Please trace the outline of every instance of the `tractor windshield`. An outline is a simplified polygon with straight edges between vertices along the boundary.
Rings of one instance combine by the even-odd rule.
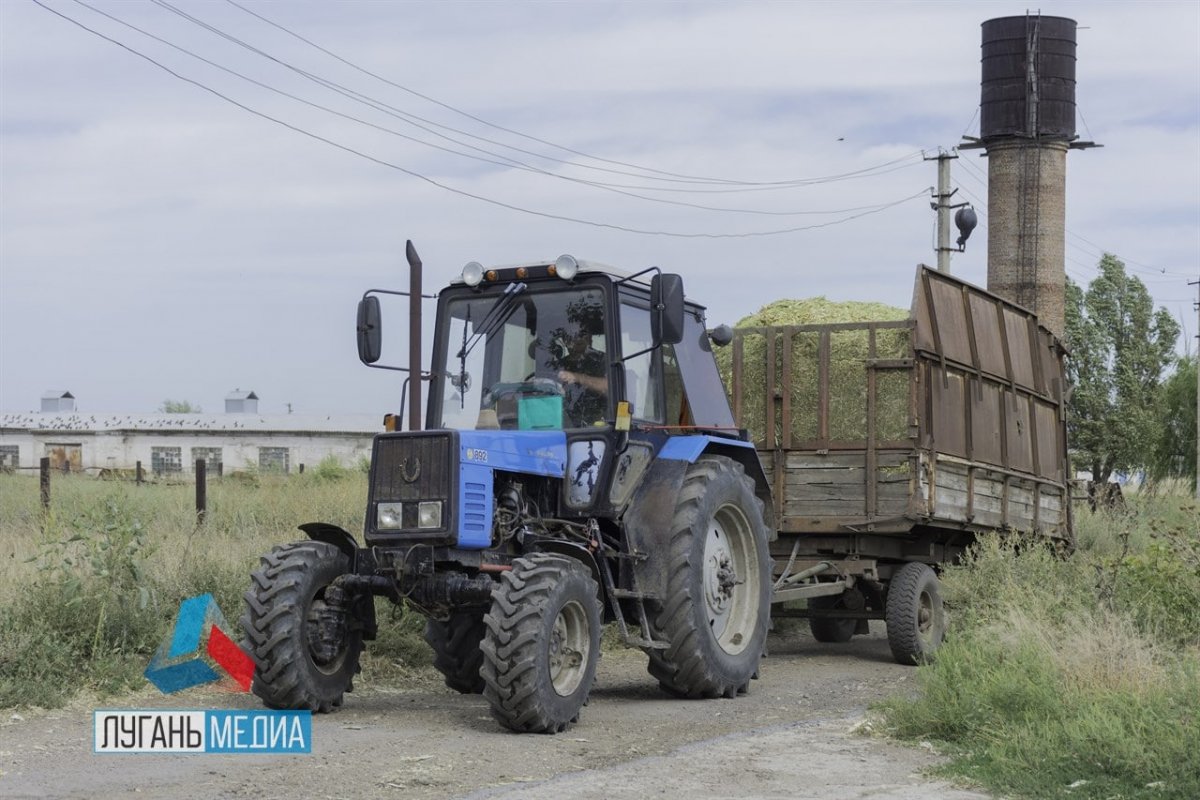
[[[441,381],[441,427],[459,429],[513,429],[546,430],[603,425],[609,406],[608,380],[610,359],[606,346],[604,293],[597,287],[571,287],[553,291],[529,291],[521,284],[512,284],[502,293],[472,294],[449,300],[439,333],[444,362],[435,366],[434,380]]]

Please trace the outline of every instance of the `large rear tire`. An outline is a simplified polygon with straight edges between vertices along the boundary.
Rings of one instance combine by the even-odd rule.
[[[576,721],[593,684],[599,652],[601,618],[598,586],[589,569],[578,561],[561,556],[536,553],[514,560],[512,570],[504,573],[493,592],[493,605],[483,619],[487,629],[482,642],[484,694],[495,718],[506,728],[520,732],[559,733]]]
[[[885,606],[888,641],[895,660],[902,664],[919,664],[929,661],[943,640],[946,628],[946,620],[939,580],[933,569],[926,564],[912,562],[903,565],[893,576],[889,583]]]
[[[325,592],[333,581],[350,570],[350,558],[331,543],[308,541],[279,546],[261,558],[259,569],[252,573],[252,588],[244,594],[246,605],[240,621],[256,665],[251,689],[268,707],[278,709],[309,709],[316,712],[328,712],[342,704],[344,692],[351,691],[362,647],[362,630],[342,619],[340,643],[331,650],[322,640],[322,626],[328,628],[337,611],[326,604]]]
[[[758,670],[768,629],[771,569],[761,502],[754,494],[754,483],[745,473],[741,464],[722,456],[703,456],[687,470],[672,522],[666,597],[657,610],[653,623],[657,637],[670,643],[666,650],[649,650],[649,671],[669,694],[691,698],[733,696],[746,690]]]
[[[483,692],[484,682],[480,674],[483,660],[480,644],[487,630],[483,619],[484,613],[481,608],[454,612],[446,621],[430,619],[426,624],[424,638],[434,651],[434,665],[443,675],[447,686],[463,694],[479,694]]]

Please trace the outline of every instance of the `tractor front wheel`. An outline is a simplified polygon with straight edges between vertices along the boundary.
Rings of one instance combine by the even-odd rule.
[[[261,558],[260,568],[252,573],[252,588],[244,595],[246,606],[240,621],[256,666],[251,690],[271,709],[309,709],[316,712],[328,712],[342,704],[344,692],[351,691],[362,647],[362,629],[351,620],[345,604],[334,599],[341,590],[330,585],[351,568],[348,556],[330,543],[307,541],[277,547]]]
[[[503,726],[518,732],[560,733],[577,720],[594,680],[599,653],[601,618],[598,587],[589,569],[578,561],[561,556],[535,553],[515,560],[510,571],[504,573],[493,592],[493,605],[483,619],[487,629],[482,642],[484,695],[489,702],[494,716]]]

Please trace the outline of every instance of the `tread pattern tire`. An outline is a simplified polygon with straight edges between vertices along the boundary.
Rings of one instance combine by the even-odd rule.
[[[810,617],[808,621],[811,633],[816,641],[823,643],[844,643],[850,641],[854,634],[857,624],[857,620]],[[843,607],[838,596],[830,597],[813,597],[808,600],[809,609],[839,609]]]
[[[924,663],[930,660],[945,635],[946,621],[939,580],[933,569],[926,564],[913,562],[904,565],[895,573],[889,583],[885,606],[888,641],[896,663],[909,665]]]
[[[504,573],[493,592],[493,604],[483,620],[487,630],[482,643],[484,694],[497,721],[509,729],[520,732],[559,733],[576,721],[591,689],[599,656],[600,622],[599,588],[589,569],[578,561],[562,556],[536,553],[514,560],[512,570]],[[566,695],[556,691],[552,664],[559,623],[565,616],[573,620],[576,646],[580,647]]]
[[[483,619],[484,611],[479,609],[453,612],[447,621],[430,619],[426,624],[424,638],[434,652],[434,666],[443,674],[447,687],[464,694],[481,694],[485,688],[481,673],[483,654],[480,645],[487,629]]]
[[[656,636],[670,643],[666,650],[647,650],[649,657],[648,671],[670,695],[691,698],[733,697],[748,690],[750,680],[757,674],[767,635],[771,584],[771,569],[762,504],[754,492],[754,481],[746,475],[742,465],[723,456],[703,456],[687,469],[672,522],[666,598],[652,615]],[[744,630],[734,631],[737,652],[730,653],[718,642],[706,603],[705,574],[706,542],[717,515],[746,528],[735,535],[747,538],[744,558],[758,571],[756,575],[736,575],[739,585],[745,585],[734,602],[750,604],[741,608],[736,617],[745,621]]]
[[[343,649],[331,663],[322,665],[314,661],[308,638],[311,632],[310,613],[322,603],[323,590],[336,578],[350,570],[349,558],[334,545],[322,542],[306,541],[277,547],[261,558],[259,568],[252,573],[252,586],[245,594],[245,609],[240,621],[250,653],[256,664],[252,690],[268,707],[278,709],[309,709],[315,712],[329,712],[343,703],[343,692],[351,691],[362,647],[361,630],[350,631]]]

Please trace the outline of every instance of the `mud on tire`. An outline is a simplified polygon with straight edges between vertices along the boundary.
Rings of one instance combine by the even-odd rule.
[[[362,644],[362,631],[348,625],[344,644],[334,657],[325,659],[314,653],[313,644],[317,635],[317,615],[325,608],[324,592],[332,581],[350,570],[350,559],[334,545],[309,541],[279,546],[261,558],[259,569],[253,572],[251,589],[244,594],[246,605],[240,622],[256,666],[251,690],[271,709],[310,709],[316,712],[327,712],[342,704],[344,692],[352,690],[352,679],[357,670]]]
[[[484,694],[496,719],[504,726],[518,732],[559,733],[576,721],[592,687],[599,655],[600,615],[598,587],[589,569],[574,559],[548,554],[532,554],[514,561],[512,570],[504,573],[493,592],[493,605],[484,620],[487,630],[482,643]]]
[[[657,637],[670,642],[666,650],[649,650],[649,671],[669,694],[687,697],[732,697],[747,690],[749,681],[757,672],[768,628],[771,568],[761,501],[754,495],[754,484],[740,464],[726,457],[704,456],[688,468],[673,517],[666,597],[652,618]]]
[[[486,632],[483,608],[453,612],[446,621],[430,619],[426,624],[424,638],[434,652],[434,666],[441,672],[448,687],[464,694],[481,694],[485,688],[481,672],[483,657],[480,644]]]

